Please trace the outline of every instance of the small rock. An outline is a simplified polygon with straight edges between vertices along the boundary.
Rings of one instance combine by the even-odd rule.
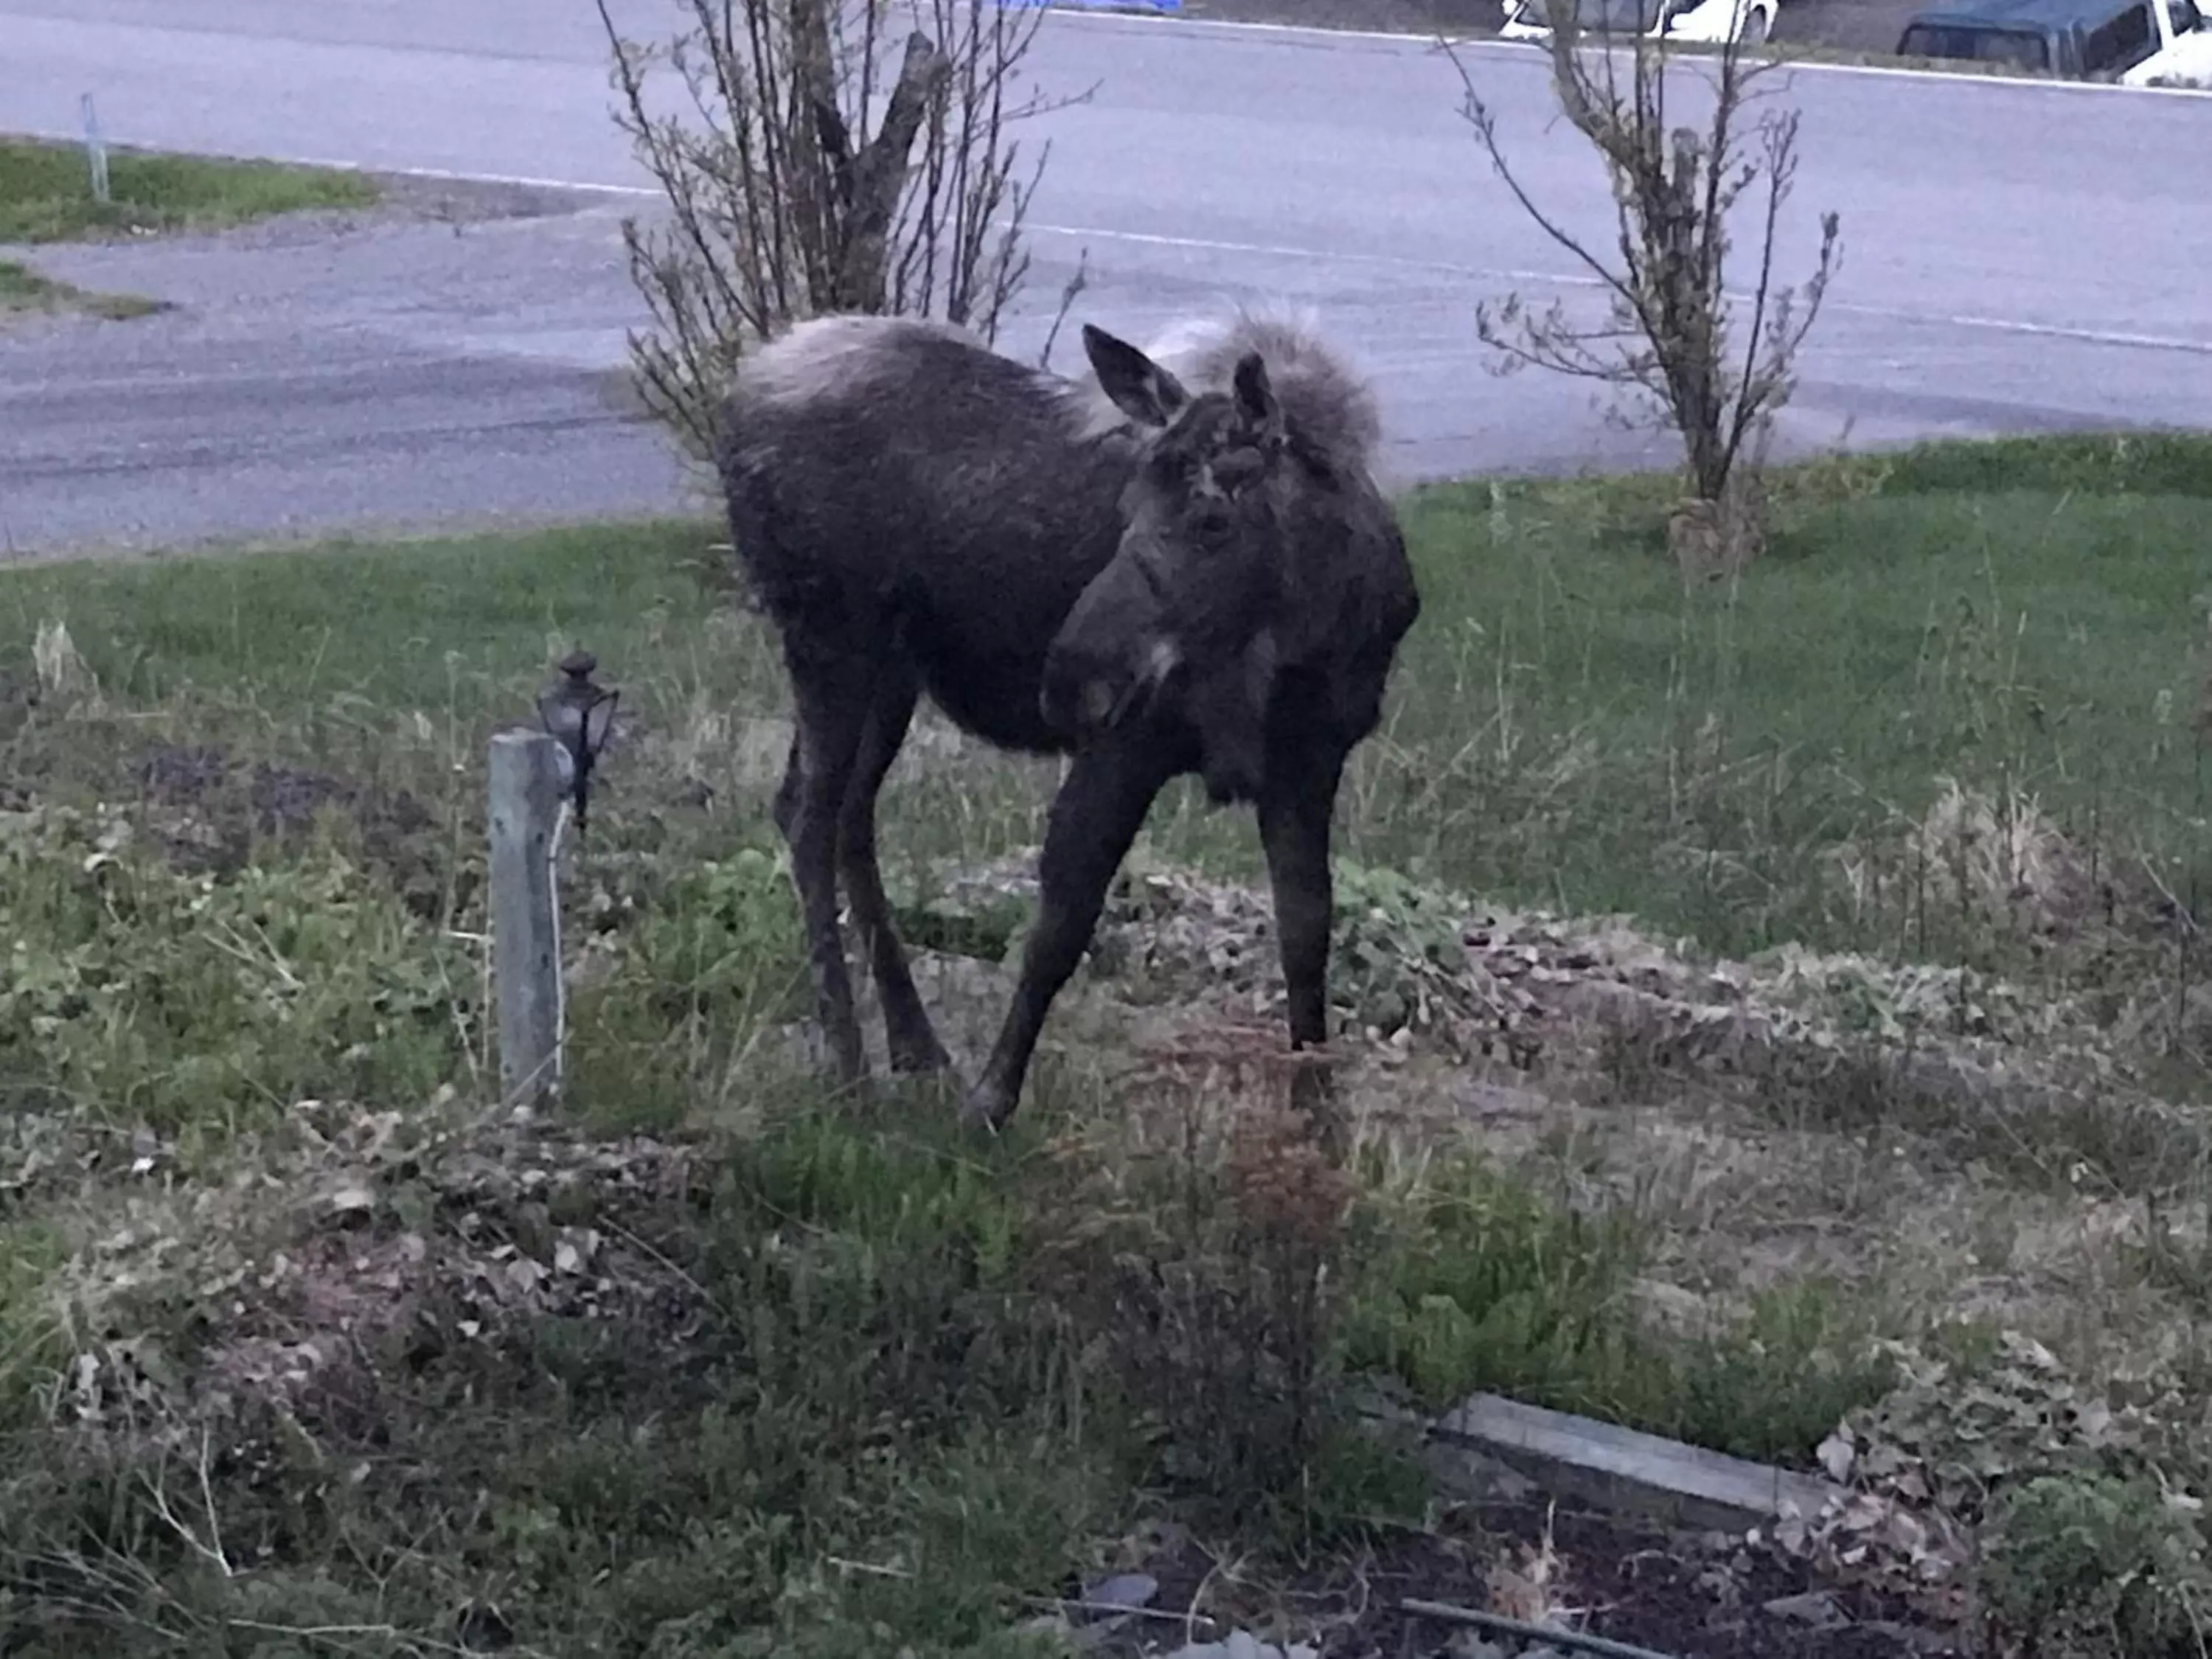
[[[1087,1618],[1111,1616],[1111,1611],[1147,1607],[1158,1593],[1159,1583],[1155,1577],[1140,1571],[1115,1575],[1085,1588],[1081,1599],[1085,1605],[1083,1610]]]
[[[1810,1591],[1775,1599],[1764,1603],[1764,1610],[1773,1615],[1802,1622],[1814,1629],[1832,1629],[1851,1622],[1827,1591]]]

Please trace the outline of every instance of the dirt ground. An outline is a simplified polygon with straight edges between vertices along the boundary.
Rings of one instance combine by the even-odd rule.
[[[1177,1536],[1146,1568],[1161,1584],[1149,1617],[1117,1630],[1115,1644],[1125,1651],[1172,1650],[1183,1641],[1193,1603],[1264,1636],[1275,1618],[1296,1626],[1327,1659],[1462,1659],[1507,1638],[1401,1608],[1407,1599],[1499,1612],[1534,1624],[1555,1609],[1566,1629],[1656,1650],[1675,1659],[1937,1659],[1963,1651],[1948,1633],[1928,1626],[1895,1600],[1862,1588],[1831,1584],[1773,1551],[1706,1534],[1674,1534],[1620,1516],[1528,1498],[1472,1508],[1427,1536],[1405,1536],[1364,1559],[1294,1587],[1274,1608],[1238,1607],[1233,1581],[1237,1566]],[[1201,1642],[1220,1633],[1203,1615],[1188,1626]]]

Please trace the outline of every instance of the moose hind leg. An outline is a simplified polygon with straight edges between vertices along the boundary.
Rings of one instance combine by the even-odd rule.
[[[1039,915],[1025,945],[1019,981],[989,1061],[963,1106],[963,1115],[997,1128],[1011,1117],[1018,1103],[1029,1064],[1048,1009],[1091,940],[1107,889],[1163,786],[1179,769],[1173,752],[1140,739],[1110,742],[1079,752],[1051,808],[1041,864]]]
[[[951,1059],[940,1042],[915,985],[881,881],[877,853],[877,804],[882,785],[906,738],[919,696],[918,678],[902,666],[885,671],[866,717],[842,807],[839,839],[841,871],[855,923],[868,957],[882,1007],[890,1065],[898,1073],[929,1073],[948,1069]]]
[[[797,730],[793,754],[797,763],[795,784],[789,771],[778,800],[780,809],[789,790],[788,838],[818,1017],[839,1082],[856,1085],[866,1079],[866,1065],[840,930],[837,884],[839,821],[871,702],[870,665],[864,659],[847,659],[822,665],[792,662]]]

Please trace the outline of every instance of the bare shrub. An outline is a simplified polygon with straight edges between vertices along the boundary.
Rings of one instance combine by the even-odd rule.
[[[1333,1425],[1332,1352],[1354,1192],[1351,1178],[1316,1139],[1310,1121],[1274,1097],[1247,1098],[1225,1087],[1222,1069],[1183,1064],[1150,1072],[1131,1100],[1116,1147],[1073,1138],[1056,1152],[1066,1190],[1041,1245],[1046,1279],[1133,1401],[1157,1425],[1164,1478],[1235,1514],[1295,1493]]]
[[[1607,260],[1529,195],[1500,145],[1493,112],[1455,55],[1466,96],[1464,111],[1498,175],[1540,228],[1589,271],[1607,300],[1602,321],[1574,319],[1560,301],[1539,310],[1516,294],[1477,310],[1480,337],[1499,354],[1500,373],[1534,366],[1615,388],[1624,420],[1641,404],[1680,435],[1690,494],[1670,521],[1670,544],[1688,575],[1738,570],[1764,545],[1764,498],[1757,482],[1773,416],[1794,391],[1796,352],[1814,323],[1838,264],[1839,222],[1833,211],[1821,215],[1820,250],[1812,274],[1797,288],[1777,282],[1777,231],[1798,166],[1796,111],[1755,108],[1760,80],[1780,64],[1747,58],[1739,40],[1712,55],[1711,107],[1700,125],[1677,123],[1669,109],[1671,48],[1666,39],[1636,35],[1621,43],[1599,30],[1596,52],[1584,51],[1585,31],[1571,4],[1550,6],[1552,79],[1563,113],[1600,153],[1612,187],[1618,228],[1617,260]],[[1729,294],[1730,211],[1756,190],[1759,233],[1756,281],[1746,299]]]
[[[635,376],[644,404],[697,458],[711,454],[717,396],[746,346],[802,318],[831,311],[933,315],[972,329],[989,343],[1029,270],[1022,230],[1050,144],[1024,176],[1012,127],[1048,106],[1013,84],[1044,13],[1003,9],[991,0],[922,0],[920,27],[895,40],[885,0],[686,0],[688,26],[658,45],[623,39],[598,0],[612,51],[617,122],[658,183],[671,210],[665,222],[623,221],[630,274],[652,311],[653,328],[629,335]],[[683,110],[655,113],[656,67],[665,64],[680,85]]]

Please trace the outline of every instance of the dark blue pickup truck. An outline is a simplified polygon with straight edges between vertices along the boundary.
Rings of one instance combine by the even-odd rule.
[[[2008,66],[2038,75],[2074,80],[2154,82],[2160,68],[2195,69],[2194,62],[2179,61],[2168,67],[2160,59],[2191,60],[2212,46],[2196,0],[1964,0],[1960,3],[1920,12],[1911,18],[1899,40],[1898,55],[1912,58],[1966,60]]]

